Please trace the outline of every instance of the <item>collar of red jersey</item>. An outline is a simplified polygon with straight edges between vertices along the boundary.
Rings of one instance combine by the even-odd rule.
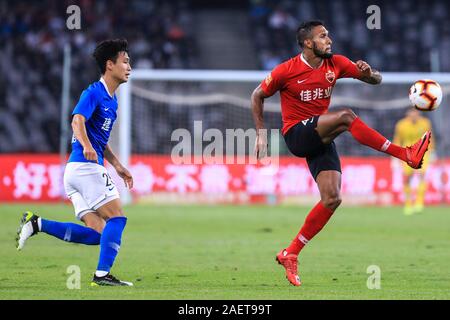
[[[324,60],[322,59],[321,63],[317,68],[313,68],[306,60],[303,56],[303,53],[300,53],[300,59],[308,66],[313,69],[317,69],[321,67],[323,64]]]
[[[106,91],[111,98],[113,97],[109,92],[107,85],[103,77],[101,77],[99,81],[104,85]]]

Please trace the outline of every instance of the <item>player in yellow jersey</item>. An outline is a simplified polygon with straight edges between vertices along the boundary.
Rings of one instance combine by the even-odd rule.
[[[403,164],[403,180],[405,201],[404,214],[409,215],[423,211],[424,207],[424,199],[427,185],[425,179],[425,174],[430,162],[430,158],[434,158],[434,143],[431,141],[429,148],[429,152],[424,156],[422,168],[418,170],[414,170],[407,165]],[[397,122],[395,129],[395,134],[393,143],[403,146],[410,145],[420,139],[424,133],[432,129],[431,121],[420,114],[422,113],[413,107],[406,112],[406,116]],[[411,181],[414,174],[419,174],[419,184],[416,190],[412,190],[411,185]],[[415,200],[413,204],[413,195],[414,191],[415,191]]]

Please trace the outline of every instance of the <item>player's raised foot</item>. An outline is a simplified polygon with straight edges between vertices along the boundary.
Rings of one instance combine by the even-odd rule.
[[[415,169],[417,169],[421,168],[423,161],[424,156],[427,150],[431,140],[431,131],[427,131],[422,137],[419,141],[417,141],[414,145],[406,147],[407,164],[411,167]]]
[[[91,286],[133,286],[133,283],[119,280],[109,273],[107,275],[100,277],[99,277],[94,274],[94,276],[91,283]]]
[[[36,215],[29,211],[24,212],[20,221],[20,225],[17,231],[16,240],[16,246],[17,250],[21,250],[24,246],[27,239],[39,232],[38,221],[39,216]]]
[[[286,276],[286,277],[291,284],[295,286],[299,286],[301,285],[301,281],[299,276],[298,275],[298,271],[297,267],[298,261],[297,255],[293,254],[288,254],[288,252],[284,249],[283,249],[276,255],[276,259],[275,260],[285,268]]]

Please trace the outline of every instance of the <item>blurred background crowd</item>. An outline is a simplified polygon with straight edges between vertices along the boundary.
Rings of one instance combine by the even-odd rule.
[[[0,152],[57,152],[59,147],[63,49],[65,43],[70,42],[72,47],[71,107],[75,103],[84,88],[99,78],[99,73],[92,57],[92,53],[97,43],[108,38],[126,38],[129,42],[133,68],[196,68],[194,39],[191,33],[192,16],[184,1],[148,1],[140,0],[127,2],[115,0],[78,1],[82,12],[81,30],[68,30],[66,26],[67,8],[73,1],[43,0],[45,1],[0,1],[0,36],[1,48],[0,71],[2,75],[0,79]]]
[[[450,17],[450,3],[443,1],[424,1],[410,0],[388,1],[355,1],[337,0],[333,1],[285,0],[281,1],[253,0],[250,10],[250,17],[255,34],[254,40],[260,54],[261,67],[271,69],[282,61],[298,52],[298,47],[295,41],[295,32],[300,22],[319,16],[326,24],[333,42],[333,51],[341,53],[350,57],[361,57],[383,71],[420,72],[427,72],[432,71],[431,53],[435,53],[438,57],[439,71],[450,72],[450,61],[447,57],[450,47],[450,26],[447,22]],[[365,22],[372,12],[365,14],[368,7],[374,4],[379,5],[381,16],[381,29],[368,29]]]

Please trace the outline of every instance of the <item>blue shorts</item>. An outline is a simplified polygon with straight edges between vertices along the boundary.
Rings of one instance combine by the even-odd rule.
[[[285,141],[291,153],[298,157],[306,158],[307,163],[314,180],[321,171],[330,170],[341,172],[341,165],[334,141],[329,144],[324,144],[316,130],[317,122],[320,116],[315,116],[309,119],[301,121],[294,126],[290,128],[284,136]]]

